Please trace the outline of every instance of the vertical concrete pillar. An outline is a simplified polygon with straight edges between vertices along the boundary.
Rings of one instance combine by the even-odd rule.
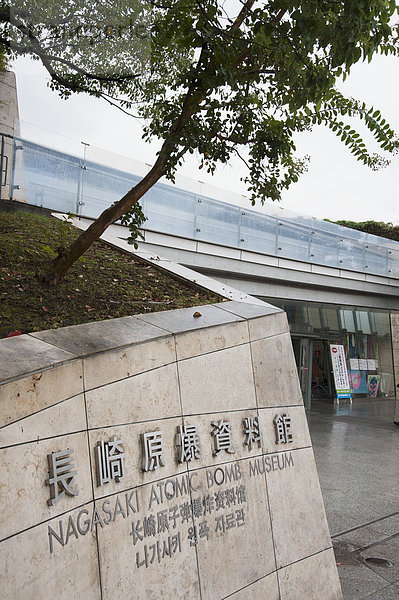
[[[0,133],[14,135],[14,127],[15,119],[19,118],[18,104],[15,73],[8,71],[2,71],[0,74]],[[1,181],[0,190],[0,199],[10,199],[12,190],[11,186],[13,154],[13,140],[5,136],[4,143],[3,173],[0,174]]]
[[[391,313],[391,329],[393,361],[393,365],[395,386],[396,408],[394,418],[394,422],[399,422],[399,389],[396,387],[399,382],[399,312]]]

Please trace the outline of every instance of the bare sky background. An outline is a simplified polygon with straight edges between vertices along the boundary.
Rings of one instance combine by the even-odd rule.
[[[357,162],[343,143],[327,128],[320,126],[297,136],[297,156],[308,154],[312,157],[308,172],[282,196],[281,207],[318,218],[389,221],[399,225],[399,156],[392,157],[390,166],[378,172],[374,172]],[[146,144],[142,141],[140,122],[124,114],[103,101],[83,95],[73,95],[69,100],[61,100],[58,95],[47,87],[49,77],[39,63],[26,58],[19,58],[12,67],[16,73],[19,101],[20,119],[54,132],[140,161],[151,164],[159,147],[157,143]],[[370,64],[364,63],[355,65],[349,78],[338,86],[346,95],[361,99],[369,105],[379,109],[395,130],[399,131],[399,60],[392,57],[376,56]],[[247,174],[245,168],[239,160],[228,166],[219,168],[213,177],[198,169],[199,161],[190,155],[180,172],[185,176],[221,187],[236,193],[245,194],[245,188],[239,178]],[[357,130],[361,133],[371,150],[376,151],[377,147],[368,133],[356,122]],[[37,130],[37,143],[46,143],[46,134]],[[267,212],[267,203],[264,208],[257,204],[255,209]],[[63,148],[63,141],[59,139],[58,147]],[[237,198],[232,199],[237,204]]]

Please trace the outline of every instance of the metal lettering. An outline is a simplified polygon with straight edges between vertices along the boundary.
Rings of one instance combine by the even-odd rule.
[[[167,479],[164,485],[164,490],[166,498],[169,500],[175,497],[176,493],[176,484],[173,480],[169,479],[168,481]],[[172,491],[170,492],[167,491],[167,486],[169,483],[172,487]]]
[[[283,456],[285,456],[285,465],[286,467],[290,466],[294,466],[294,464],[293,457],[291,452],[287,453]]]
[[[78,534],[74,523],[71,515],[70,514],[68,521],[67,531],[65,539],[65,545],[67,545],[70,535],[74,535],[77,540],[78,538]]]
[[[157,515],[157,533],[161,533],[169,529],[168,511],[169,510],[165,509],[163,510],[158,512]]]
[[[155,537],[156,533],[156,525],[155,516],[151,513],[148,517],[144,517],[143,522],[143,533],[145,537],[149,537],[151,536]]]
[[[197,497],[199,498],[193,498],[192,503],[192,510],[193,516],[194,518],[198,518],[203,515],[203,508],[201,500],[201,498]]]
[[[215,505],[213,496],[209,495],[205,496],[202,501],[204,508],[204,515],[209,514],[211,514],[215,509]]]
[[[235,515],[236,519],[237,527],[239,527],[245,524],[245,512],[243,508],[236,510]]]
[[[153,431],[155,432],[144,433],[141,435],[142,439],[143,455],[142,470],[146,472],[154,470],[165,465],[162,455],[163,450],[162,431]]]
[[[101,486],[105,483],[109,483],[113,478],[117,483],[124,479],[124,459],[125,457],[122,445],[122,441],[113,436],[108,442],[101,441],[97,443],[96,461],[97,473],[97,485]]]
[[[132,529],[130,533],[130,536],[132,536],[134,545],[139,541],[143,541],[143,526],[140,525],[140,520],[138,520],[136,524],[134,523],[136,522],[132,521]]]
[[[118,514],[122,514],[124,519],[125,517],[126,519],[126,514],[122,505],[119,499],[119,497],[116,498],[116,499],[113,517],[112,520],[115,521],[116,517]]]
[[[53,553],[53,543],[52,539],[54,536],[56,540],[64,547],[65,545],[63,528],[63,524],[61,520],[58,522],[59,528],[59,535],[56,533],[50,525],[48,525],[48,533],[49,539],[50,553]]]
[[[219,468],[215,469],[213,477],[214,477],[214,480],[217,485],[221,485],[224,483],[225,479],[225,473],[223,469],[222,468]],[[218,482],[217,473],[221,473],[221,476]]]
[[[236,487],[236,493],[237,503],[240,504],[245,503],[246,501],[246,489],[245,485],[241,485]]]
[[[126,509],[127,516],[129,516],[130,512],[136,513],[139,510],[138,505],[138,499],[137,490],[131,492],[129,496],[128,497],[128,493],[125,493]],[[132,498],[135,494],[136,498],[136,508],[132,503]]]
[[[215,501],[215,506],[216,510],[224,509],[225,507],[225,495],[224,491],[218,491],[214,493]]]
[[[169,523],[171,523],[173,528],[174,529],[175,529],[177,525],[177,521],[179,517],[180,513],[179,512],[179,508],[176,504],[175,506],[169,508]]]
[[[190,487],[192,491],[196,491],[200,488],[200,484],[198,484],[195,488],[192,481],[194,477],[198,477],[198,473],[193,473],[188,476],[189,482],[189,487]]]
[[[215,450],[214,451],[214,456],[218,456],[220,452],[224,450],[227,453],[231,454],[236,453],[232,446],[231,429],[231,423],[228,421],[220,420],[218,421],[214,421],[211,423],[213,427],[212,434],[214,437]]]
[[[227,530],[236,526],[235,515],[234,513],[230,513],[226,515],[226,530]]]
[[[184,503],[180,505],[180,509],[181,523],[188,522],[191,520],[192,516],[192,508],[191,503],[187,502],[184,502]]]
[[[154,485],[152,485],[150,494],[149,505],[149,510],[155,500],[158,505],[161,503],[160,500],[157,495]]]
[[[82,515],[86,515],[88,517],[89,513],[86,509],[82,509],[78,514],[77,519],[77,528],[79,532],[80,535],[85,535],[89,532],[90,528],[90,518],[86,518],[83,523],[85,527],[83,528],[82,529],[81,519]]]
[[[194,527],[189,527],[188,530],[188,538],[190,541],[190,546],[196,546],[198,542],[197,533],[197,529],[194,525]]]
[[[180,463],[187,462],[200,458],[200,450],[199,437],[197,431],[197,427],[194,425],[186,425],[182,426],[178,426],[177,430],[176,443],[180,450],[178,460]]]
[[[234,488],[230,488],[225,491],[226,502],[226,506],[229,507],[234,504],[235,506],[236,502],[236,497]]]
[[[257,475],[259,475],[259,470],[258,461],[256,460],[254,461],[249,461],[250,475],[250,477]]]
[[[285,443],[289,443],[293,442],[293,434],[291,430],[291,419],[288,414],[279,415],[275,416],[274,421],[276,436],[276,444]]]
[[[109,500],[105,500],[102,505],[102,509],[104,513],[108,515],[108,519],[104,518],[103,522],[106,524],[108,524],[111,522],[112,518],[112,511],[108,509],[109,504],[110,506],[110,502]]]
[[[176,478],[176,496],[181,496],[188,493],[187,485],[187,481],[186,477]],[[190,480],[190,484],[191,486],[191,482]],[[191,475],[190,478],[191,480]]]
[[[258,416],[253,418],[245,418],[243,422],[244,428],[244,433],[246,434],[246,438],[244,444],[248,446],[251,451],[253,446],[256,442],[260,448],[262,443]]]
[[[159,482],[161,483],[157,483],[157,487],[158,487],[160,494],[160,501],[162,504],[164,499],[163,496],[163,482]]]
[[[170,536],[165,540],[158,540],[153,544],[148,547],[146,543],[142,546],[143,558],[140,557],[140,550],[136,554],[136,565],[138,569],[144,566],[147,568],[157,560],[159,564],[165,557],[173,558],[171,557],[178,552],[181,552],[181,538],[180,533]]]
[[[95,527],[95,525],[99,524],[101,527],[102,529],[103,527],[103,522],[98,512],[97,507],[94,507],[93,514],[91,529],[92,532]]]
[[[199,537],[201,538],[205,538],[208,540],[209,540],[210,530],[209,525],[208,527],[207,521],[202,521],[204,522],[199,523]]]
[[[216,525],[215,532],[220,531],[225,532],[225,528],[224,515],[220,515],[215,518]]]
[[[224,469],[225,471],[226,482],[229,481],[234,480],[235,478],[235,472],[234,465],[227,466],[227,464]]]
[[[44,481],[45,483],[50,486],[50,499],[47,500],[47,504],[51,506],[58,502],[65,494],[72,496],[78,495],[78,489],[74,487],[77,470],[74,470],[73,458],[74,450],[69,448],[64,451],[53,452],[47,456],[50,477]]]

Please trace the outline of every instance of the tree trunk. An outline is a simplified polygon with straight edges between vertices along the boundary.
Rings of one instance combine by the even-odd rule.
[[[118,203],[107,208],[69,247],[60,252],[59,256],[54,261],[50,269],[44,276],[43,281],[50,285],[55,285],[59,283],[77,259],[101,236],[108,226],[118,219],[130,209],[165,173],[165,156],[161,154],[152,168],[146,176],[123,197]]]
[[[60,253],[53,263],[51,269],[43,276],[43,281],[54,286],[60,282],[74,262],[100,237],[107,227],[132,208],[141,198],[166,172],[166,165],[172,153],[178,146],[180,133],[196,111],[205,94],[205,88],[201,90],[201,83],[199,79],[195,79],[188,88],[180,113],[172,127],[162,146],[157,159],[152,168],[144,178],[134,187],[116,204],[108,208],[66,249]],[[204,54],[203,48],[198,61],[198,69],[202,62]]]

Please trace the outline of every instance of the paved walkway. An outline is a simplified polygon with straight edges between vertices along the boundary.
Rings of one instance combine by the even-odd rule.
[[[316,401],[308,415],[310,429],[327,516],[334,545],[344,600],[399,600],[399,428],[392,424],[394,405],[392,400],[379,399],[375,401],[364,401],[336,406],[326,402]]]

